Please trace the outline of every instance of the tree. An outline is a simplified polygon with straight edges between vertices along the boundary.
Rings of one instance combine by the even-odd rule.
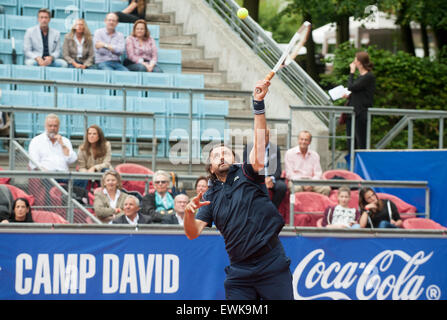
[[[259,4],[260,0],[243,0],[243,7],[245,7],[247,9],[250,14],[251,18],[257,22],[259,21]]]

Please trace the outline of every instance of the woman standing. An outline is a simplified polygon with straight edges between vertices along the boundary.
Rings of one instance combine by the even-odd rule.
[[[357,52],[354,60],[350,65],[350,71],[347,89],[352,92],[349,96],[345,96],[348,100],[348,106],[353,106],[355,113],[355,149],[366,149],[367,123],[367,116],[368,108],[373,106],[375,89],[375,77],[372,71],[373,65],[367,52]],[[351,136],[351,118],[348,116],[346,123],[347,136]],[[359,76],[354,79],[354,75],[357,69],[359,72]],[[348,149],[349,151],[350,141],[348,138]]]
[[[151,72],[163,72],[157,64],[158,58],[158,52],[155,41],[150,35],[149,30],[145,21],[142,19],[135,21],[131,35],[126,40],[126,46],[127,58],[124,62],[124,64],[130,71]]]
[[[94,50],[93,46],[92,37],[88,27],[84,19],[77,19],[74,24],[71,30],[65,37],[63,45],[63,57],[67,62],[69,67],[74,68],[85,69],[91,67],[94,63]]]
[[[371,188],[367,187],[360,190],[359,195],[359,208],[361,213],[360,222],[360,226],[363,228],[367,227],[382,228],[399,228],[403,225],[397,207],[392,201],[379,199],[374,191]]]

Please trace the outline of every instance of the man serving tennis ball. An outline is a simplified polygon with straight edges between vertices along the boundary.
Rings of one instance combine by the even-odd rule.
[[[234,154],[230,148],[224,145],[215,146],[211,149],[206,167],[209,174],[209,190],[202,196],[202,192],[192,199],[185,208],[184,227],[185,233],[190,240],[197,238],[206,226],[211,227],[213,222],[224,238],[226,250],[230,260],[230,265],[225,268],[226,278],[224,283],[226,299],[233,300],[278,299],[293,299],[292,276],[289,268],[290,260],[286,255],[282,244],[278,236],[284,224],[284,220],[270,199],[265,184],[265,177],[258,173],[264,166],[265,140],[266,120],[265,115],[264,98],[267,93],[270,82],[265,79],[257,82],[254,92],[253,108],[254,116],[254,142],[249,158],[249,163],[236,164]]]

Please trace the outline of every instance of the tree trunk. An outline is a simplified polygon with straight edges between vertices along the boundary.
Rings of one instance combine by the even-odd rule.
[[[400,35],[403,48],[404,51],[414,56],[415,54],[415,48],[411,30],[410,23],[405,21],[406,19],[407,5],[406,1],[403,1],[400,10],[398,10],[396,20],[396,25],[397,23],[400,27]]]
[[[307,51],[306,56],[306,70],[309,75],[317,82],[319,81],[319,77],[317,65],[315,59],[315,45],[312,34],[312,28],[308,39],[305,45]],[[306,12],[305,14],[304,12],[304,20],[309,22],[312,23],[312,18],[310,14]]]
[[[427,29],[427,25],[423,23],[421,23],[421,35],[423,47],[424,53],[424,57],[429,57],[430,54],[429,49],[429,42]]]
[[[245,7],[248,11],[251,18],[257,22],[258,22],[259,16],[259,0],[244,0],[243,3],[243,7]]]
[[[350,36],[349,27],[349,15],[342,15],[337,18],[336,24],[337,28],[336,33],[336,40],[337,46],[344,42],[349,41]]]
[[[447,30],[445,29],[433,28],[433,32],[435,36],[436,43],[438,50],[441,50],[443,46],[447,46]]]

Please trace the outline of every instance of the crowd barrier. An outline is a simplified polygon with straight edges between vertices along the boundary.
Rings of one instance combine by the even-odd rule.
[[[0,299],[39,299],[52,300],[67,299],[98,300],[108,299],[119,300],[137,299],[213,300],[224,299],[224,269],[228,262],[223,239],[214,228],[206,229],[200,237],[194,240],[188,240],[180,226],[81,226],[21,224],[14,226],[0,224]],[[291,259],[290,269],[293,275],[292,281],[295,299],[374,300],[431,300],[446,299],[447,274],[443,268],[447,262],[447,233],[441,230],[395,230],[389,231],[367,230],[323,230],[315,228],[284,228],[280,235],[286,253]]]

